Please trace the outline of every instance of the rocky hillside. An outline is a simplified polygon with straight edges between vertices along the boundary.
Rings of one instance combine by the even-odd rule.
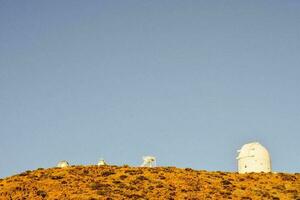
[[[216,172],[198,171],[187,168],[183,169],[172,167],[162,167],[152,168],[105,166],[101,167],[95,166],[71,166],[73,167],[61,168],[39,169],[32,171],[27,171],[23,173],[0,180],[0,199],[55,199],[59,200],[66,199],[85,199],[89,200],[96,199],[181,199],[240,199],[244,200],[255,199],[287,199],[300,200],[300,174],[269,173],[245,174],[241,174],[225,172]]]

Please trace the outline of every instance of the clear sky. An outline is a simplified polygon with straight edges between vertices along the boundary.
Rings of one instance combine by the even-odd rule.
[[[237,171],[236,152],[245,142],[259,141],[270,150],[274,171],[300,172],[300,54],[300,1],[190,1],[142,1],[110,1],[30,1],[0,0],[0,178],[31,169],[53,167],[60,160],[67,160],[72,164],[96,164],[101,157],[111,164],[121,165],[126,164],[136,166],[142,164],[142,155],[153,155],[157,157],[157,164],[165,166],[190,167],[195,169]]]

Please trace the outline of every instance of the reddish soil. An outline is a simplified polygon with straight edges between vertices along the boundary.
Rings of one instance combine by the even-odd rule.
[[[95,166],[71,166],[73,167],[61,168],[40,169],[26,172],[0,180],[0,199],[55,199],[59,200],[68,199],[84,199],[88,200],[105,199],[178,199],[239,199],[243,200],[258,199],[287,199],[300,200],[300,174],[270,173],[259,173],[241,174],[229,172],[212,172],[192,170],[188,168],[182,169],[171,167],[161,167],[153,168],[105,166],[101,167]]]

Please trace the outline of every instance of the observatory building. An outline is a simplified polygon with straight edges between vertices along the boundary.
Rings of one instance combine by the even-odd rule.
[[[57,165],[57,167],[62,168],[68,167],[69,165],[69,163],[67,161],[63,160],[64,161],[60,161]]]
[[[100,159],[97,165],[100,166],[104,166],[108,165],[106,161],[104,159]]]
[[[243,145],[242,148],[237,152],[239,153],[237,158],[238,162],[238,171],[239,173],[243,173],[258,172],[256,173],[263,172],[271,172],[271,161],[269,153],[267,149],[259,143],[257,142],[254,142]]]
[[[143,162],[141,166],[142,167],[156,167],[156,158],[153,156],[144,156],[143,158]]]

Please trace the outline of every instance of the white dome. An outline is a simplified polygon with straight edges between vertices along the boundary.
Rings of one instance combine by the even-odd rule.
[[[108,165],[104,159],[100,159],[97,165],[99,166],[103,166]]]
[[[271,161],[270,156],[268,150],[259,143],[257,142],[252,142],[254,143],[249,143],[242,146],[242,147],[239,151],[238,149],[239,154],[237,158],[238,162],[238,172],[240,173],[261,172],[271,172]]]
[[[57,165],[57,167],[64,168],[64,167],[68,167],[69,165],[69,163],[67,161],[63,160],[64,161],[60,161]]]
[[[143,156],[143,162],[141,166],[142,167],[152,167],[154,166],[155,168],[156,164],[156,158],[153,156]]]

